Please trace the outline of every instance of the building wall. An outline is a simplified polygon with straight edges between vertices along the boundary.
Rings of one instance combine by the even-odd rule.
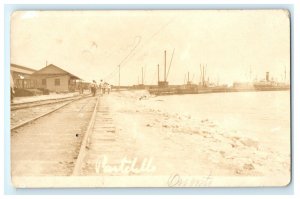
[[[47,89],[52,92],[64,92],[69,90],[69,82],[70,76],[66,75],[65,76],[53,77],[46,77],[40,76],[36,78],[37,82],[37,88],[43,88]],[[55,85],[55,80],[58,79],[59,79],[59,85]],[[46,85],[43,84],[43,79],[45,79],[46,83]]]
[[[12,65],[11,64],[10,69],[11,71],[20,73],[21,74],[25,74],[30,75],[36,71],[37,70],[31,69],[27,68],[29,69],[27,69]]]
[[[36,87],[35,86],[35,82],[31,80],[31,74],[35,72],[36,70],[13,64],[11,64],[10,67],[11,76],[14,83],[14,87],[17,88],[22,88],[27,89]]]
[[[11,75],[13,79],[14,83],[14,87],[17,88],[25,88],[23,89],[35,88],[36,86],[36,82],[33,80],[32,80],[30,75],[17,72],[13,71],[11,71]]]
[[[67,76],[56,77],[52,78],[48,78],[46,79],[47,83],[47,89],[51,91],[56,92],[68,91],[69,89],[69,81],[70,77],[66,75]],[[58,79],[59,79],[59,85],[55,85],[55,80]]]

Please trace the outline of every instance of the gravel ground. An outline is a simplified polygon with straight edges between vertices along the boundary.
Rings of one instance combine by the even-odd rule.
[[[67,176],[71,174],[77,157],[82,139],[90,119],[96,101],[96,97],[91,98],[86,98],[72,103],[61,109],[30,124],[18,129],[11,134],[11,171],[12,177],[17,176]],[[19,117],[19,121],[22,117],[20,112]],[[39,107],[36,111],[37,112],[41,111]]]
[[[74,92],[72,93],[63,93],[59,94],[55,93],[51,93],[48,95],[29,96],[25,97],[15,97],[13,101],[13,104],[25,103],[30,102],[34,102],[42,100],[60,99],[66,98],[70,97],[79,96],[79,94],[78,92]],[[86,94],[91,93],[85,89],[84,94]]]
[[[11,127],[17,126],[18,125],[24,122],[32,119],[48,112],[55,109],[64,104],[69,103],[67,102],[60,102],[62,103],[58,103],[40,106],[32,107],[30,108],[22,109],[11,111],[11,118],[10,116],[11,122]]]
[[[148,182],[150,186],[202,186],[202,179],[195,184],[194,180],[199,180],[198,176],[213,178],[211,183],[203,186],[283,186],[287,184],[290,178],[290,155],[269,148],[252,138],[233,132],[225,132],[222,127],[207,119],[200,120],[190,115],[169,113],[155,108],[148,98],[140,100],[144,93],[132,92],[113,92],[100,98],[100,104],[97,110],[97,115],[82,168],[81,176],[72,176],[58,181],[63,185],[66,179],[69,183],[76,182],[75,186],[120,186],[146,186]],[[83,133],[89,121],[96,98],[89,98],[72,104],[52,115],[23,128],[12,136],[12,174],[16,176],[38,176],[45,175],[49,176],[70,175],[77,157]],[[52,176],[43,186],[56,186],[55,181]],[[180,181],[172,180],[171,185],[169,181],[172,176],[181,176]],[[191,182],[189,177],[197,176]],[[39,182],[35,179],[27,183]],[[23,180],[19,178],[19,184]],[[76,133],[80,134],[78,139]]]

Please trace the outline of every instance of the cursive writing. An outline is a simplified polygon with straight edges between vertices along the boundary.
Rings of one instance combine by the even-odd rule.
[[[140,164],[138,164],[138,159],[139,158],[135,157],[131,159],[125,157],[117,164],[109,164],[108,158],[104,154],[104,156],[98,159],[96,163],[96,172],[97,174],[101,173],[112,174],[127,174],[132,173],[136,174],[147,173],[152,173],[156,171],[156,167],[153,164],[153,158],[144,158]]]
[[[213,178],[212,179],[211,174],[210,172],[208,176],[199,177],[187,176],[181,176],[178,174],[174,174],[170,176],[167,183],[168,187],[207,187],[211,185]]]

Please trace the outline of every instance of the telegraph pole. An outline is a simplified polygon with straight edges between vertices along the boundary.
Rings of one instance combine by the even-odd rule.
[[[165,49],[164,54],[165,59],[164,62],[164,80],[166,83],[166,51]]]
[[[202,83],[204,87],[205,85],[205,65],[203,65],[202,70],[203,70],[202,75]]]
[[[285,84],[286,82],[286,65],[285,67]]]
[[[252,67],[250,65],[250,81],[252,81]]]
[[[143,66],[142,69],[142,86],[144,83],[144,77]]]
[[[120,90],[120,65],[118,65],[119,71],[118,85],[118,90]]]
[[[202,85],[202,68],[200,63],[200,76],[199,85]]]
[[[158,69],[158,86],[159,84],[160,79],[159,74],[159,64],[157,65]]]

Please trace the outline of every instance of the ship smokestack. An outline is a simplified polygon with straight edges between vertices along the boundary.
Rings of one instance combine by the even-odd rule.
[[[266,81],[269,81],[269,72],[266,72]]]

